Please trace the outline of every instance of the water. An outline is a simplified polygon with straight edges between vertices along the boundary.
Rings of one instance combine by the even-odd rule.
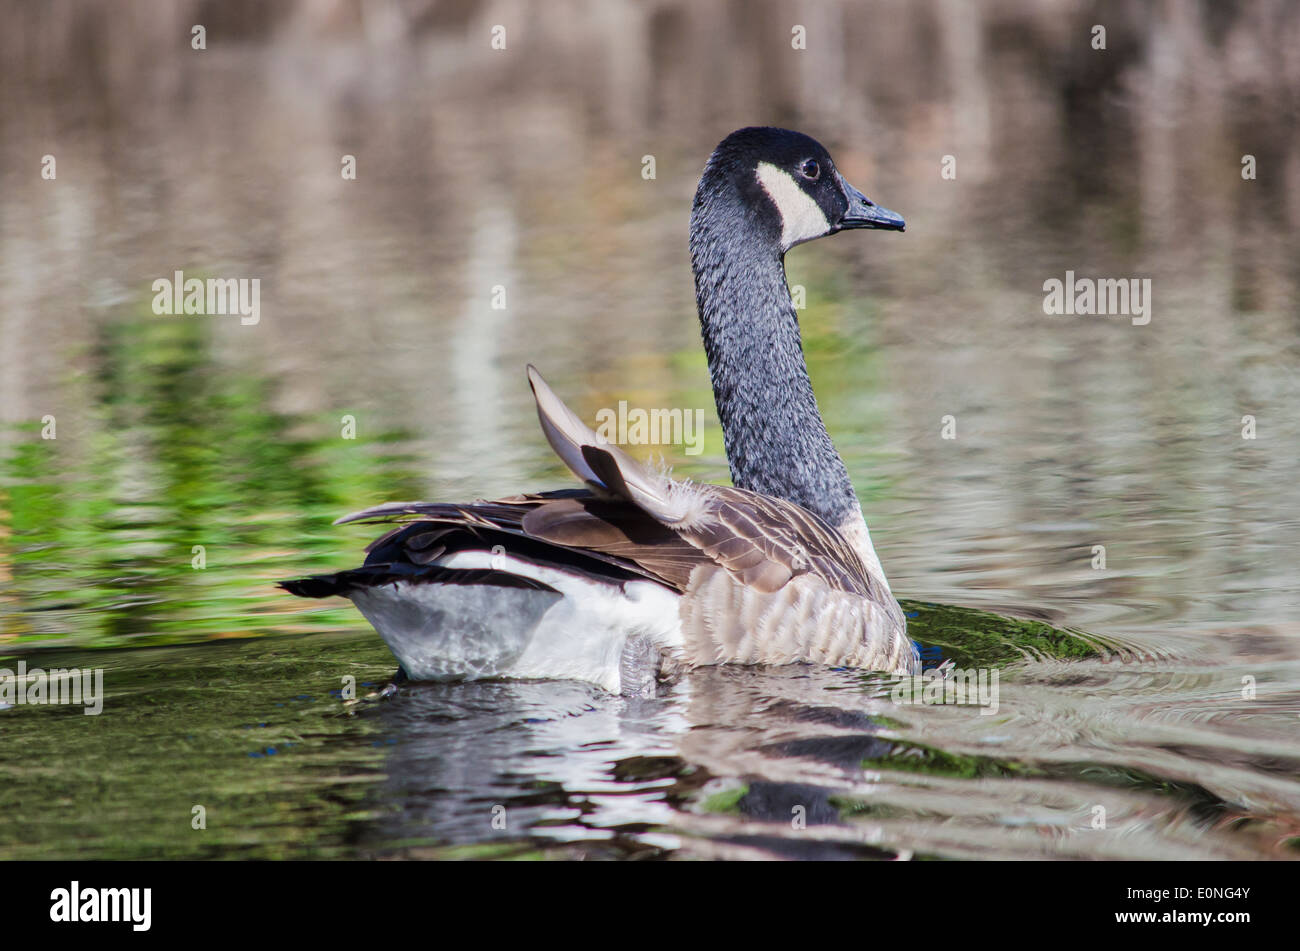
[[[445,12],[396,39],[382,24],[328,24],[304,7],[270,22],[232,15],[230,42],[146,58],[130,53],[142,32],[175,28],[88,4],[77,24],[10,10],[0,124],[0,338],[0,666],[104,667],[105,711],[22,706],[0,711],[0,857],[1293,857],[1300,839],[1300,605],[1293,558],[1300,545],[1299,254],[1300,143],[1277,104],[1294,98],[1296,17],[1266,3],[1222,19],[1189,3],[1151,14],[1100,65],[1052,30],[1059,4],[1018,12],[909,4],[900,35],[872,34],[870,10],[821,5],[854,56],[782,59],[783,17],[766,10],[754,31],[712,46],[726,8],[704,4],[530,23],[530,42],[506,60],[469,42],[481,25]],[[699,670],[655,699],[625,700],[573,683],[493,683],[412,688],[379,700],[394,661],[351,606],[296,601],[273,588],[277,579],[354,565],[374,528],[329,524],[339,514],[393,498],[467,499],[570,484],[539,433],[522,367],[530,360],[584,417],[618,404],[705,409],[704,453],[661,447],[679,473],[721,482],[727,473],[695,321],[685,231],[691,193],[707,151],[727,130],[756,120],[793,124],[823,138],[849,180],[908,219],[907,234],[848,234],[795,249],[786,264],[809,298],[800,320],[821,407],[858,487],[877,548],[929,661],[998,669],[998,710],[896,703],[881,677],[815,668]],[[262,322],[153,315],[151,282],[174,272],[262,279]],[[1152,322],[1043,315],[1042,282],[1066,273],[1152,279]],[[1259,180],[1241,180],[1239,156],[1260,155]],[[44,182],[31,170],[52,150],[59,177]],[[340,155],[358,155],[357,181],[339,177]],[[957,181],[938,178],[941,155],[957,155]],[[1025,49],[1063,63],[1039,70]],[[1271,64],[1261,78],[1242,45]]]

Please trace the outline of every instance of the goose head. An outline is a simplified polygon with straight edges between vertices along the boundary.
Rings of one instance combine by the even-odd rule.
[[[798,315],[786,279],[783,256],[793,246],[848,229],[904,230],[904,219],[870,200],[843,179],[826,149],[807,135],[783,129],[754,127],[736,131],[720,142],[707,163],[696,192],[691,218],[690,247],[700,324],[733,485],[800,505],[851,537],[865,564],[882,579],[853,485],[821,418],[804,358]]]
[[[763,239],[781,254],[799,244],[848,229],[905,230],[904,218],[872,201],[843,178],[826,149],[814,139],[801,133],[778,128],[752,127],[735,131],[720,143],[710,159],[696,193],[693,225],[707,222],[730,229],[738,226]]]

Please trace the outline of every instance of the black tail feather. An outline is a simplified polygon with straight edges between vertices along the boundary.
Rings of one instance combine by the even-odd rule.
[[[490,569],[455,569],[432,565],[417,566],[400,564],[376,564],[330,574],[324,574],[279,582],[277,586],[296,596],[317,599],[336,595],[347,596],[348,592],[358,588],[379,586],[405,580],[410,582],[467,585],[485,585],[520,588],[558,593],[554,588],[542,582],[506,572]]]
[[[278,587],[296,596],[308,598],[323,598],[342,593],[343,586],[338,579],[338,574],[329,574],[283,581],[276,583]]]

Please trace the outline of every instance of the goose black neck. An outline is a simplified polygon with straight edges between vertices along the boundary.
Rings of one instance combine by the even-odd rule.
[[[860,514],[859,503],[842,460],[829,437],[817,405],[803,352],[797,315],[787,285],[780,242],[780,228],[734,195],[707,190],[708,175],[697,193],[691,221],[691,251],[701,329],[734,485],[798,503],[836,526]]]

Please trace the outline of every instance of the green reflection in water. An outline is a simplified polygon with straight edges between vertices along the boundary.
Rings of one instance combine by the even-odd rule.
[[[1056,628],[1044,622],[1014,618],[968,608],[905,600],[900,602],[908,615],[908,634],[925,647],[938,649],[944,659],[951,659],[958,668],[1001,667],[1030,658],[1080,659],[1103,656],[1100,638],[1073,630]]]
[[[414,497],[421,491],[400,432],[342,439],[337,416],[301,419],[273,412],[274,385],[246,369],[216,364],[209,320],[143,317],[104,324],[94,345],[95,374],[86,418],[62,427],[56,440],[43,440],[35,427],[22,427],[0,465],[0,560],[12,567],[0,580],[6,609],[0,620],[0,640],[112,647],[142,643],[174,643],[355,625],[355,614],[344,605],[309,610],[272,588],[275,580],[295,573],[346,567],[356,561],[359,549],[330,522],[368,500]]]
[[[104,666],[104,713],[89,717],[77,706],[21,706],[1,712],[4,736],[0,758],[0,859],[121,858],[322,858],[356,853],[356,831],[378,819],[383,809],[368,798],[372,787],[383,780],[383,749],[376,721],[351,715],[358,705],[345,703],[340,693],[345,675],[355,677],[360,698],[386,681],[393,668],[387,649],[374,636],[322,634],[278,640],[111,652],[50,651],[38,660],[47,669]],[[195,806],[202,806],[206,828],[195,829]]]

